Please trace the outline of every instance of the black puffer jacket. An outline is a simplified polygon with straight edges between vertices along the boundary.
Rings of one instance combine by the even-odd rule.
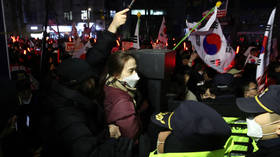
[[[109,56],[114,45],[114,43],[116,39],[116,35],[108,31],[101,32],[103,33],[98,34],[98,39],[96,44],[92,48],[88,50],[86,56],[86,60],[91,66],[95,75],[98,77],[102,73],[105,66],[106,61]]]
[[[82,95],[78,92],[61,85],[57,81],[53,81],[51,89],[43,96],[40,112],[39,132],[44,144],[43,152],[43,156],[57,157],[55,156],[64,157],[88,157],[92,156],[96,157],[103,156],[114,156],[115,146],[117,141],[109,138],[108,127],[104,123],[103,114],[103,110],[100,105],[91,101],[86,97]]]

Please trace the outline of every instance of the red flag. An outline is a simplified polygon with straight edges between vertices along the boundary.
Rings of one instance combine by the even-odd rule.
[[[75,36],[73,37],[78,38],[77,28],[76,27],[74,22],[72,25],[72,31],[71,32],[72,36]]]
[[[159,48],[166,48],[166,44],[168,40],[167,35],[167,30],[165,22],[165,18],[163,17],[162,23],[159,31],[158,38],[157,37],[158,44],[157,44]]]

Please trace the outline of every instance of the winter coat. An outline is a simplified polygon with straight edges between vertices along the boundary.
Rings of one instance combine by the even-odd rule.
[[[95,103],[84,96],[77,91],[68,88],[60,84],[56,81],[53,81],[51,89],[43,97],[41,107],[40,122],[38,125],[40,135],[44,144],[43,149],[43,156],[48,156],[53,157],[57,156],[74,157],[87,157],[92,156],[96,157],[101,156],[114,156],[114,148],[115,140],[109,140],[109,134],[108,127],[103,123],[105,122],[103,118],[104,113],[101,105]]]
[[[118,88],[111,87],[109,86],[105,86],[104,89],[105,94],[104,107],[106,115],[107,123],[111,123],[119,126],[120,127],[121,135],[125,137],[128,137],[132,139],[136,139],[139,132],[140,125],[139,120],[136,114],[135,105],[133,102],[133,98],[126,92]]]

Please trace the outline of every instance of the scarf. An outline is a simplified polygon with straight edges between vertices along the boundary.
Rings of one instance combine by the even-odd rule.
[[[126,82],[118,80],[117,78],[111,76],[107,76],[107,79],[105,85],[115,88],[117,88],[125,92],[126,92],[130,95],[133,100],[134,105],[136,106],[136,102],[134,98],[135,97],[136,89],[137,88],[133,88],[129,86]]]

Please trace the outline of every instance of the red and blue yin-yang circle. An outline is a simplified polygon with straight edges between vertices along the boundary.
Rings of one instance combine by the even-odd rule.
[[[203,43],[203,47],[205,51],[208,55],[214,55],[218,53],[221,47],[221,39],[219,35],[215,33],[213,33],[206,35],[206,37],[204,39]]]

